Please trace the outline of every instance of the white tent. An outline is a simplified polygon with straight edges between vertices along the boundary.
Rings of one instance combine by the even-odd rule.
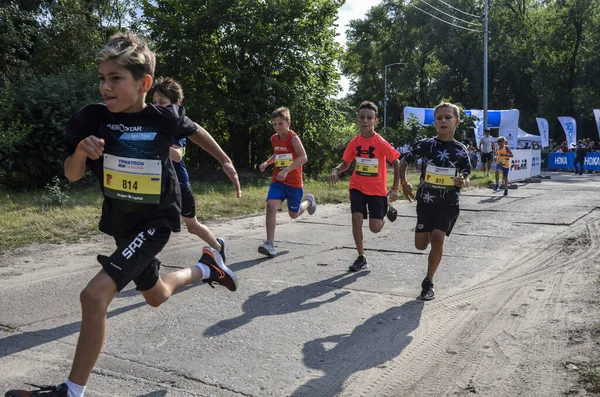
[[[521,142],[540,142],[541,144],[541,137],[538,135],[534,135],[530,134],[519,128],[518,131],[518,141]]]

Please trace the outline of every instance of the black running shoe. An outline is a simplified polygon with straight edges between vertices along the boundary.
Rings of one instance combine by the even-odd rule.
[[[363,255],[359,255],[358,257],[350,267],[349,265],[349,271],[354,272],[369,268],[368,267],[367,258]]]
[[[507,196],[508,195],[508,191],[506,188],[504,191],[504,194],[502,195]]]
[[[394,222],[396,220],[397,216],[397,210],[390,204],[388,204],[387,213],[387,217],[390,222]]]
[[[210,278],[203,280],[213,288],[214,288],[213,283],[217,283],[224,286],[231,291],[236,291],[238,286],[238,282],[234,273],[224,264],[221,256],[218,251],[210,247],[204,247],[202,256],[199,261],[200,262],[210,267]]]
[[[225,241],[221,238],[220,238],[215,239],[218,241],[221,246],[221,250],[219,252],[223,260],[223,263],[226,264],[226,256]]]
[[[39,388],[33,391],[15,390],[8,391],[5,395],[5,397],[68,397],[68,386],[64,383],[57,386],[33,386]]]
[[[422,291],[420,295],[420,299],[425,300],[431,300],[435,298],[435,295],[434,286],[433,282],[427,279],[424,279],[422,283]]]

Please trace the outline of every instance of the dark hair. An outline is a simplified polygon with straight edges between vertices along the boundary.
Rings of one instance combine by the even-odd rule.
[[[291,121],[290,110],[286,107],[279,107],[272,112],[271,118],[274,119],[279,117],[282,118],[287,121]]]
[[[376,116],[378,115],[378,107],[372,102],[368,101],[364,101],[360,104],[359,108],[359,112],[362,109],[369,109],[374,111]]]
[[[159,77],[155,82],[149,93],[151,96],[157,93],[169,99],[171,103],[182,103],[184,98],[183,94],[183,90],[180,84],[176,81],[171,78],[167,77]]]

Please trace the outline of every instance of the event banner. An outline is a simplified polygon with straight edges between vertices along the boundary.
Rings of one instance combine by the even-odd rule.
[[[536,118],[537,123],[541,138],[542,147],[548,147],[549,145],[549,124],[547,120],[543,118]]]
[[[516,149],[512,151],[513,155],[510,166],[508,177],[509,182],[513,182],[528,179],[532,176],[531,172],[532,156],[532,150],[516,150]]]
[[[517,146],[518,138],[518,123],[520,111],[516,109],[513,109],[509,111],[502,111],[502,114],[499,127],[499,135],[504,136],[507,140],[507,145],[511,150],[515,150]]]
[[[569,116],[562,116],[557,118],[562,126],[565,132],[567,144],[568,148],[572,148],[576,146],[577,142],[577,133],[576,122],[574,118]]]
[[[593,110],[594,114],[594,117],[596,121],[597,126],[599,135],[600,137],[600,109],[595,109]]]
[[[562,153],[556,153],[552,152],[548,154],[548,169],[570,170],[574,170],[574,164],[575,154],[574,152]],[[596,152],[588,152],[584,160],[584,170],[588,171],[600,171],[600,153]]]
[[[475,137],[476,139],[475,146],[478,150],[479,149],[480,141],[484,134],[483,118],[483,111],[481,110],[471,110],[471,115],[477,117],[477,119],[474,123]]]

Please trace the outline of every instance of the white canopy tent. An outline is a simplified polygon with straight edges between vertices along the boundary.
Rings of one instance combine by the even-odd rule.
[[[537,135],[534,135],[530,134],[519,128],[518,131],[518,141],[521,142],[531,142],[529,143],[536,142],[541,143],[541,136]]]

